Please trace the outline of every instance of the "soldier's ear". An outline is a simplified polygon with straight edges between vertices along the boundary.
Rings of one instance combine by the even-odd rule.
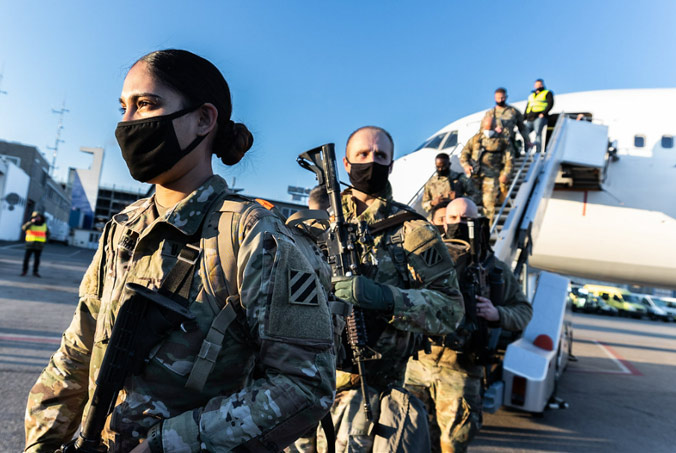
[[[346,157],[343,157],[344,168],[349,175],[351,166],[350,164]]]

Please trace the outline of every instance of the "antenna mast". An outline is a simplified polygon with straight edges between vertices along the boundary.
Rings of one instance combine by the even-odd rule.
[[[48,149],[53,150],[53,155],[50,173],[53,178],[55,177],[56,161],[58,151],[59,143],[65,142],[61,138],[61,132],[64,128],[63,123],[63,118],[65,113],[69,112],[69,110],[65,108],[65,101],[64,99],[61,109],[57,110],[52,108],[52,113],[59,115],[59,118],[54,146],[53,147],[47,146]]]

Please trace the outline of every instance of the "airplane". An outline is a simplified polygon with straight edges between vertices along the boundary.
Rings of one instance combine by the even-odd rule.
[[[503,365],[503,388],[495,395],[486,393],[498,403],[536,413],[542,412],[553,394],[555,383],[565,368],[572,341],[572,328],[567,302],[568,276],[665,288],[676,289],[676,149],[673,142],[676,129],[670,109],[676,102],[676,88],[605,90],[557,94],[545,133],[544,152],[531,151],[516,159],[509,193],[498,211],[491,232],[496,257],[512,265],[518,275],[523,271],[524,288],[534,304],[534,316],[520,339],[506,347]],[[431,135],[415,150],[396,159],[390,177],[394,198],[421,211],[422,190],[426,181],[435,172],[434,159],[438,153],[449,153],[454,171],[462,171],[458,159],[464,145],[479,130],[484,110],[456,120]],[[510,104],[521,111],[525,110],[526,100]]]

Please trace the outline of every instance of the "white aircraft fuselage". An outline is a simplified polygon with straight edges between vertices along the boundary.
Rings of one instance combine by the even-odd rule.
[[[593,122],[607,126],[609,140],[616,142],[618,160],[608,160],[603,179],[598,188],[555,189],[548,201],[544,217],[534,234],[534,246],[529,265],[562,274],[593,279],[676,289],[676,147],[674,143],[676,132],[676,116],[673,112],[676,105],[676,88],[593,91],[555,95],[555,104],[551,113],[591,113]],[[444,136],[436,147],[425,147],[396,160],[391,178],[395,200],[406,203],[410,202],[434,170],[434,156],[441,151],[458,157],[466,141],[479,130],[482,111],[454,121],[429,138]],[[452,131],[457,131],[457,146],[443,146],[450,143]],[[521,111],[525,110],[525,101],[512,104]],[[583,154],[585,142],[576,145]]]

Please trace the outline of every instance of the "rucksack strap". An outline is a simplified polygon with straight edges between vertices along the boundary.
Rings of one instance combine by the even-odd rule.
[[[222,347],[225,334],[230,325],[237,317],[237,313],[233,305],[239,302],[239,296],[229,296],[222,310],[215,317],[203,342],[194,363],[185,386],[186,388],[198,391],[203,389],[216,361]]]
[[[195,360],[187,381],[185,387],[200,392],[204,387],[222,347],[225,333],[231,324],[238,316],[239,296],[237,281],[237,256],[239,249],[239,238],[234,236],[233,225],[234,214],[244,214],[253,204],[240,201],[224,200],[218,211],[219,218],[218,225],[218,235],[223,236],[224,240],[218,240],[218,252],[222,271],[225,279],[224,283],[227,293],[226,302],[223,308],[214,307],[218,312],[213,321],[201,346],[200,351]],[[240,235],[237,227],[236,236]]]

